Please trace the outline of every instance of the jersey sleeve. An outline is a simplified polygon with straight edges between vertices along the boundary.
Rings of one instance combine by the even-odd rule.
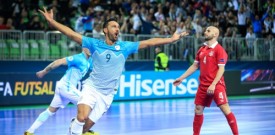
[[[70,56],[66,57],[67,64],[69,67],[72,66],[80,64],[77,62],[81,61],[82,57],[81,58],[82,53],[78,54],[77,54]]]
[[[75,55],[66,57],[66,59],[68,67],[75,65],[75,62],[74,58],[75,60],[74,56]]]
[[[98,39],[88,37],[84,36],[83,35],[82,42],[82,48],[86,48],[90,50],[91,54],[92,53],[96,50],[94,49],[95,47],[97,41],[98,43]]]
[[[133,53],[137,53],[138,51],[138,49],[140,42],[136,42],[124,41],[125,45],[125,46],[127,49],[127,51],[128,55]]]
[[[217,58],[216,56],[217,60],[218,65],[225,65],[227,61],[227,54],[225,50],[220,46],[217,51]]]

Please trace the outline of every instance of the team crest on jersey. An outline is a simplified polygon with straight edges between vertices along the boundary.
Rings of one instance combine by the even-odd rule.
[[[209,54],[209,56],[213,56],[214,52],[212,51],[210,51]]]
[[[204,53],[202,52],[201,51],[199,55],[202,55]]]
[[[73,60],[73,56],[71,56],[67,58],[69,59],[67,60],[72,61]]]
[[[115,48],[116,50],[120,50],[120,46],[118,45],[116,45]]]

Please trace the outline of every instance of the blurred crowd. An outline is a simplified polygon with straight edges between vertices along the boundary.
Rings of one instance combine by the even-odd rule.
[[[273,38],[275,35],[275,0],[10,0],[8,1],[0,0],[0,29],[29,30],[52,30],[37,10],[40,9],[44,6],[48,9],[53,9],[55,19],[59,22],[82,34],[88,32],[95,34],[102,34],[102,24],[106,18],[116,17],[121,27],[121,33],[126,34],[140,34],[163,35],[168,35],[173,34],[174,31],[189,31],[190,34],[198,38],[202,36],[205,28],[210,25],[216,26],[220,29],[222,37],[238,37]]]

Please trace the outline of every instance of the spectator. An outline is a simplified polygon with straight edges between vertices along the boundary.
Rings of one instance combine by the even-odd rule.
[[[15,29],[13,22],[13,19],[12,18],[8,18],[7,21],[6,25],[8,29],[13,30]]]
[[[162,49],[160,47],[156,47],[155,50],[156,56],[154,66],[155,67],[155,71],[168,71],[169,69],[169,59],[167,55],[163,52],[162,53]]]
[[[139,18],[141,21],[141,30],[140,34],[151,34],[152,32],[152,30],[156,29],[154,30],[159,30],[159,28],[155,26],[154,25],[152,22],[152,16],[148,15],[150,16],[146,16],[146,21],[142,19],[144,18],[141,17],[141,14],[138,14]]]
[[[89,7],[86,12],[86,15],[82,17],[82,20],[84,32],[92,32],[93,30],[93,23],[94,13],[94,9],[90,7]]]
[[[43,25],[42,21],[39,20],[39,16],[37,15],[35,15],[29,25],[29,29],[32,30],[43,30],[44,29],[44,25]]]
[[[253,54],[254,43],[256,39],[256,37],[254,33],[253,34],[253,30],[250,26],[250,28],[248,28],[246,36],[245,35],[247,50],[247,54],[248,56],[252,56]]]
[[[241,3],[239,8],[238,11],[238,28],[240,33],[242,37],[244,37],[246,33],[246,17],[247,19],[246,13],[246,9],[243,3]]]
[[[4,24],[5,19],[4,21],[4,19],[1,15],[0,17],[0,30],[10,29],[9,28],[6,24]]]
[[[200,19],[198,18],[193,21],[192,22],[192,26],[195,32],[195,34],[196,38],[200,38],[201,37],[203,32],[202,28],[200,24]]]
[[[135,32],[133,33],[138,34],[140,30],[140,26],[141,24],[140,19],[138,15],[139,10],[136,4],[132,4],[134,5],[131,12],[132,16],[131,20],[133,21],[133,29]]]
[[[101,28],[100,24],[95,23],[94,26],[94,28],[92,34],[94,38],[100,39],[102,36],[104,39],[104,34]]]
[[[258,14],[257,13],[254,17],[254,13],[253,15],[252,11],[250,11],[251,13],[250,17],[252,22],[253,30],[253,31],[255,34],[257,38],[259,38],[263,37],[262,32],[263,28],[262,30],[262,24],[265,19],[268,15],[268,13],[270,9],[269,7],[266,12],[261,19],[260,19]]]
[[[78,33],[83,34],[84,32],[83,21],[82,23],[83,16],[82,15],[78,17],[75,23],[74,30]]]
[[[165,16],[164,15],[161,7],[159,7],[157,11],[157,13],[156,11],[154,15],[157,21],[164,21],[165,20]]]
[[[22,10],[20,19],[19,23],[20,24],[16,26],[16,29],[25,30],[29,29],[28,28],[29,22],[30,21],[28,17],[28,13],[25,9],[23,10]]]
[[[175,4],[173,3],[171,3],[170,8],[168,11],[169,11],[168,14],[169,15],[165,17],[169,17],[170,20],[175,21],[176,21],[177,17]]]
[[[215,0],[215,3],[216,11],[219,13],[223,11],[224,11],[226,3],[226,1],[222,0]]]
[[[271,30],[272,18],[268,16],[267,16],[264,21],[264,25],[262,26],[264,26],[264,30],[263,31],[264,37],[267,37],[267,35],[271,34]]]
[[[81,12],[84,13],[86,12],[90,5],[90,0],[80,0]]]

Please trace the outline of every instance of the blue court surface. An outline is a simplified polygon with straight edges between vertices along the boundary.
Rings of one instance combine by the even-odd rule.
[[[185,98],[183,99],[168,99],[152,100],[138,101],[114,102],[109,110],[96,124],[92,129],[103,135],[192,135],[193,111],[194,109],[193,98]],[[240,135],[275,135],[275,95],[267,95],[263,96],[247,96],[229,97],[231,109],[235,114],[238,122]],[[23,133],[32,123],[36,118],[47,106],[42,105],[40,106],[8,107],[0,107],[0,135],[23,135]],[[43,125],[37,130],[36,135],[66,135],[70,124],[70,119],[76,115],[76,107],[70,104],[67,108],[59,110],[56,115],[52,117]],[[210,108],[206,108],[204,114],[205,119],[201,131],[201,135],[232,135],[226,120],[221,111],[213,104]]]

